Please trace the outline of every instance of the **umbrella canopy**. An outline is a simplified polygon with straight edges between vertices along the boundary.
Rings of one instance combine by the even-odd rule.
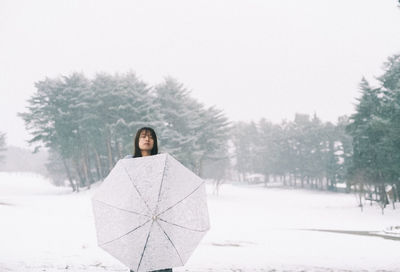
[[[98,244],[102,248],[131,269],[137,272],[169,268],[184,265],[209,228],[209,219],[204,181],[167,153],[144,157],[123,159],[119,160],[93,196],[92,200]]]

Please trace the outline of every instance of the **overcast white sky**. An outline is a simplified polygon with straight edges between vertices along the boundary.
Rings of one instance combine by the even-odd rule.
[[[355,98],[359,96],[358,85],[363,74],[370,81],[381,73],[382,64],[388,56],[400,52],[400,11],[395,0],[210,0],[192,1],[162,0],[158,1],[82,0],[46,0],[24,1],[0,0],[0,131],[7,132],[7,144],[27,147],[25,142],[29,137],[20,118],[16,116],[17,112],[25,111],[26,101],[35,91],[33,83],[47,76],[52,77],[68,74],[74,71],[83,72],[89,77],[100,71],[111,73],[133,71],[142,79],[151,85],[157,84],[167,75],[173,76],[192,91],[192,96],[208,106],[214,105],[223,110],[231,120],[258,120],[262,117],[278,123],[282,118],[293,119],[295,112],[312,114],[316,112],[324,121],[335,121],[340,115],[353,113]]]

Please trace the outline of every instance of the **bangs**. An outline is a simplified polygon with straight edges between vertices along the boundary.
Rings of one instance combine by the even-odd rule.
[[[155,133],[154,130],[148,127],[144,127],[140,129],[138,133],[138,135],[143,135],[141,134],[148,135],[150,134],[153,138],[155,137]]]

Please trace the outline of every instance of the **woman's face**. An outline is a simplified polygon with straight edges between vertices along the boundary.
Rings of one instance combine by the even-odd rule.
[[[150,131],[147,131],[145,130],[141,132],[139,138],[139,149],[142,151],[146,151],[150,153],[153,148],[154,144],[154,140],[152,136]]]

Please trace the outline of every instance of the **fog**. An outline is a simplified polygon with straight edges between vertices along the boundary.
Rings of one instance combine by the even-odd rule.
[[[34,83],[47,77],[55,77],[78,71],[92,77],[96,72],[106,71],[111,73],[133,71],[151,85],[157,84],[166,76],[172,76],[181,82],[192,92],[192,96],[209,106],[214,105],[223,110],[231,120],[256,120],[262,117],[277,122],[284,118],[292,119],[296,112],[312,114],[316,113],[324,120],[335,121],[339,115],[352,113],[361,77],[365,76],[371,80],[381,73],[381,66],[388,56],[400,52],[400,10],[397,6],[397,1],[367,0],[339,1],[317,0],[297,1],[292,0],[260,1],[84,1],[2,1],[0,3],[0,131],[7,132],[7,144],[25,147],[29,136],[25,130],[23,122],[16,114],[25,110],[27,99],[35,92]]]

